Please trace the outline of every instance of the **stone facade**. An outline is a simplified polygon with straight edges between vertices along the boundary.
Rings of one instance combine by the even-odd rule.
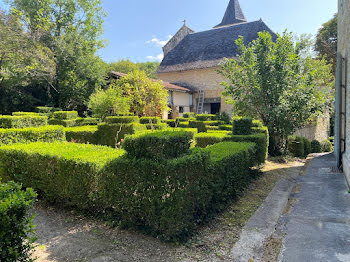
[[[295,134],[296,135],[304,137],[312,141],[313,140],[323,141],[328,139],[329,137],[330,123],[330,118],[329,114],[327,114],[323,117],[318,118],[316,122],[309,125],[297,131]]]
[[[350,49],[350,0],[338,0],[339,11],[338,12],[338,42],[337,65],[336,94],[336,112],[335,135],[335,153],[337,157],[337,165],[343,165],[344,172],[350,185],[350,125],[346,123],[350,123]]]
[[[182,71],[162,73],[158,73],[158,76],[161,80],[173,83],[182,84],[192,88],[194,92],[193,99],[194,102],[193,107],[193,111],[196,112],[197,103],[198,95],[197,91],[200,89],[204,90],[205,99],[209,100],[211,99],[218,98],[221,104],[220,112],[226,112],[231,115],[232,113],[232,106],[226,103],[225,102],[225,98],[222,96],[223,88],[220,83],[226,80],[215,71],[220,67],[213,67],[211,68],[197,69]],[[210,113],[208,104],[205,104],[204,111]]]

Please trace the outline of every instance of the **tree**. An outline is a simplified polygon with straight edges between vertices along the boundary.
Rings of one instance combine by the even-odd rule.
[[[84,106],[95,89],[104,83],[107,68],[100,58],[95,54],[99,49],[104,46],[104,42],[100,38],[103,28],[103,19],[105,14],[101,6],[101,0],[7,0],[10,4],[18,13],[26,31],[42,45],[50,49],[53,54],[56,67],[56,73],[54,77],[52,87],[48,92],[55,106],[61,107],[65,109],[76,109]]]
[[[90,96],[88,108],[92,111],[94,117],[96,117],[104,121],[106,117],[118,114],[124,114],[130,112],[130,99],[124,96],[122,90],[112,85],[105,90],[97,89],[95,93]]]
[[[50,49],[41,44],[31,35],[24,30],[24,26],[20,18],[20,14],[15,10],[8,14],[0,9],[0,113],[4,114],[9,113],[18,108],[30,110],[32,108],[23,108],[23,104],[31,104],[31,99],[32,91],[30,87],[36,85],[44,93],[52,84],[56,69],[53,54]]]
[[[156,79],[157,77],[156,72],[160,64],[161,63],[155,62],[144,62],[140,63],[137,63],[139,70],[144,71],[150,79],[151,78]]]
[[[130,97],[130,101],[131,111],[135,113],[140,116],[162,116],[163,112],[168,109],[168,92],[160,82],[148,78],[145,72],[141,71],[133,71],[126,76],[115,82],[115,87],[123,90],[124,96]]]
[[[302,58],[301,54],[305,46],[293,42],[292,35],[286,32],[274,42],[269,32],[260,32],[258,39],[246,46],[244,44],[243,37],[239,38],[236,42],[240,55],[237,59],[226,59],[222,66],[220,73],[229,81],[221,83],[225,88],[225,94],[233,105],[235,113],[239,116],[246,116],[261,119],[268,128],[272,139],[273,145],[270,153],[279,152],[284,146],[287,136],[292,135],[297,129],[302,127],[311,119],[325,112],[330,107],[332,96],[331,86],[334,78],[331,73],[331,66],[327,64],[325,60],[316,60],[310,57]]]
[[[118,60],[118,62],[113,62],[109,64],[109,70],[127,74],[136,70],[144,71],[149,78],[153,78],[153,79],[157,78],[156,73],[157,70],[159,66],[159,62],[147,62],[135,63],[129,60],[129,59],[125,60],[121,59],[123,60]]]
[[[314,47],[316,52],[318,53],[319,57],[325,57],[328,63],[332,64],[333,65],[332,69],[334,74],[335,74],[336,68],[336,64],[337,42],[337,30],[338,16],[336,13],[333,18],[324,24],[322,26],[318,31],[316,38],[315,46]]]

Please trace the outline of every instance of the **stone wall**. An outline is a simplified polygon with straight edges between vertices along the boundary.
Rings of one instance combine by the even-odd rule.
[[[226,112],[232,115],[232,106],[226,103],[225,104],[225,99],[222,95],[224,88],[219,84],[226,80],[215,71],[220,67],[213,67],[215,68],[200,69],[188,70],[184,71],[163,73],[159,73],[158,76],[161,80],[166,81],[172,83],[183,83],[188,85],[196,89],[195,91],[202,89],[205,91],[205,98],[217,98],[221,97],[221,112]],[[198,96],[195,92],[194,96],[194,111],[196,111],[196,103]]]
[[[310,140],[317,140],[321,142],[328,139],[329,138],[330,122],[330,118],[329,114],[327,114],[323,117],[318,118],[316,123],[313,123],[297,131],[295,134],[296,135],[308,138]]]
[[[350,0],[338,0],[339,11],[338,12],[338,43],[337,66],[336,96],[336,106],[335,143],[335,150],[338,162],[340,157],[344,149],[345,151],[342,157],[344,172],[347,178],[348,182],[350,182],[350,111],[350,42]],[[341,109],[342,88],[342,84],[345,84],[346,89],[345,108]],[[346,122],[341,116],[341,112],[345,110],[346,114],[345,118]],[[345,143],[345,148],[343,148],[341,139],[345,137],[346,138]],[[346,129],[342,132],[342,125]]]

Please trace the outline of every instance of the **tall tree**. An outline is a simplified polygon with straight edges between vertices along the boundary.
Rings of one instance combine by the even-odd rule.
[[[270,153],[279,152],[283,147],[287,137],[306,124],[308,120],[326,111],[331,104],[332,94],[331,87],[333,80],[331,72],[331,66],[327,64],[325,60],[315,60],[310,57],[301,56],[305,45],[293,42],[291,34],[285,33],[274,42],[269,32],[261,32],[256,40],[245,47],[243,37],[236,41],[240,55],[237,59],[228,59],[223,63],[220,73],[229,80],[223,83],[225,94],[233,104],[235,113],[240,116],[246,116],[261,119],[268,128],[273,141]]]
[[[332,70],[333,68],[333,72],[335,75],[336,67],[336,63],[337,41],[337,30],[338,16],[336,13],[333,18],[324,24],[322,26],[318,31],[316,38],[315,46],[315,50],[318,54],[321,57],[325,57],[327,60],[327,62],[333,65]]]
[[[95,53],[103,46],[104,42],[100,38],[103,28],[103,19],[105,14],[101,6],[101,0],[8,0],[12,7],[18,11],[28,33],[41,44],[50,49],[54,55],[57,71],[54,78],[52,89],[49,91],[53,98],[53,102],[58,106],[68,109],[78,108],[87,103],[89,97],[94,90],[103,83],[107,68],[100,58]]]
[[[157,70],[160,64],[157,62],[145,62],[135,63],[129,60],[130,59],[123,60],[125,59],[121,59],[117,61],[119,62],[113,62],[109,64],[109,70],[127,74],[136,70],[144,71],[149,78],[153,78],[153,79],[157,78],[156,73]]]

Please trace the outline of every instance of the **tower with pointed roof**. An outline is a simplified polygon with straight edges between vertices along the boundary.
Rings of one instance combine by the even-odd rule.
[[[224,16],[221,23],[213,28],[217,28],[225,26],[228,26],[240,23],[244,23],[247,22],[247,21],[243,12],[241,8],[240,4],[238,0],[230,0],[229,4],[227,8]]]

